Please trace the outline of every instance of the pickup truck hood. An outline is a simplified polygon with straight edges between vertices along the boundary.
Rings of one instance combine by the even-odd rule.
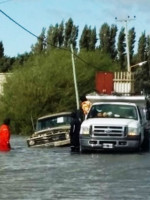
[[[128,126],[137,127],[137,126],[139,122],[136,120],[131,119],[117,118],[113,119],[115,118],[90,118],[85,120],[84,120],[81,126],[83,127],[84,125],[84,127],[87,126],[85,127],[92,125],[110,125],[115,126],[113,125],[126,126],[124,125]]]
[[[63,125],[65,126],[60,126],[52,128],[48,128],[43,130],[38,131],[34,131],[36,132],[32,134],[33,138],[35,136],[41,135],[46,133],[47,134],[53,134],[60,133],[66,130],[70,130],[70,125]]]

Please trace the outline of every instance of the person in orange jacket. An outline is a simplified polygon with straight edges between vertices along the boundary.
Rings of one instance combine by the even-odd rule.
[[[10,119],[8,118],[6,118],[3,123],[0,127],[0,151],[10,151],[11,148],[10,143],[10,131],[9,127],[10,123]]]

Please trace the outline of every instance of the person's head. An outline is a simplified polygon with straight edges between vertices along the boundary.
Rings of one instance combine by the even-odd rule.
[[[87,100],[86,96],[81,96],[80,99],[81,102],[87,101]]]
[[[3,122],[4,124],[9,125],[10,125],[10,118],[5,118]]]

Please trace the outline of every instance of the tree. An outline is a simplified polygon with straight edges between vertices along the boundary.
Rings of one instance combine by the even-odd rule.
[[[110,54],[112,59],[114,60],[116,58],[117,52],[115,45],[116,43],[116,38],[117,30],[118,30],[116,25],[112,25],[110,31]]]
[[[145,32],[143,33],[142,34],[139,39],[138,44],[138,53],[137,54],[138,62],[145,61],[146,57],[147,57],[146,54],[146,37]]]
[[[145,37],[145,33],[143,33],[139,40],[138,57],[138,62],[145,61],[147,61],[148,62],[141,67],[139,67],[136,71],[136,77],[135,75],[136,81],[136,91],[144,91],[144,93],[149,94],[150,94],[150,81],[149,83],[150,75],[150,36]]]
[[[95,26],[94,28],[90,30],[90,35],[89,48],[91,50],[95,50],[96,46],[97,39],[96,28]]]
[[[107,54],[113,59],[115,59],[117,54],[117,51],[115,45],[116,39],[117,29],[116,25],[111,25],[111,27],[106,23],[104,23],[101,27],[99,35],[100,41],[100,49],[102,53],[106,53]]]
[[[125,32],[124,34],[125,29],[123,28],[122,28],[119,34],[118,39],[118,46],[117,44],[118,48],[118,57],[120,65],[122,70],[125,70],[125,49],[126,45],[125,40]]]
[[[100,49],[102,53],[105,53],[110,54],[110,28],[108,24],[106,23],[104,23],[101,27],[99,35],[100,41]]]
[[[74,50],[76,48],[77,42],[76,42],[78,35],[78,26],[73,25],[70,38],[70,43],[72,43]]]
[[[73,21],[70,17],[69,19],[65,24],[65,30],[64,43],[65,48],[66,47],[70,47],[70,40],[73,26]]]
[[[84,49],[89,50],[89,29],[87,25],[85,25],[81,35],[81,37],[79,41],[80,48],[81,50]]]
[[[59,25],[57,24],[54,26],[50,25],[52,26],[50,26],[48,31],[47,34],[47,50],[50,50],[52,48],[60,46],[59,45]]]
[[[45,37],[45,33],[46,29],[44,28],[43,28],[41,33],[39,37],[36,39],[38,40],[36,44],[35,45],[31,47],[33,53],[35,54],[39,54],[45,51],[46,45]]]
[[[4,47],[2,41],[0,41],[0,59],[4,57]]]
[[[79,43],[80,45],[80,49],[83,50],[81,49],[86,49],[87,51],[90,50],[95,50],[96,46],[97,38],[96,33],[96,29],[95,27],[92,29],[86,25],[85,25],[84,29],[83,29]]]
[[[58,39],[59,47],[62,47],[64,42],[64,22],[62,21],[58,28]]]
[[[132,63],[132,59],[134,54],[134,49],[135,39],[136,35],[134,27],[133,29],[132,27],[129,31],[128,39],[129,45],[130,60],[131,64]]]
[[[64,47],[68,48],[69,47],[70,49],[70,45],[72,42],[74,49],[76,46],[76,42],[78,34],[78,26],[75,26],[73,23],[73,21],[70,17],[69,20],[65,23],[65,27],[64,42]]]

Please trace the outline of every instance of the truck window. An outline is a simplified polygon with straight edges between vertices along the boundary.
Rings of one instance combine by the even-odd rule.
[[[107,118],[120,118],[133,119],[137,120],[138,118],[136,107],[131,105],[114,104],[96,104],[91,107],[91,109],[88,114],[87,118],[104,118],[102,117]]]
[[[45,129],[50,128],[56,127],[64,125],[70,125],[72,119],[71,116],[67,115],[69,116],[66,115],[64,116],[49,117],[47,118],[41,119],[37,121],[36,129],[37,131]]]

